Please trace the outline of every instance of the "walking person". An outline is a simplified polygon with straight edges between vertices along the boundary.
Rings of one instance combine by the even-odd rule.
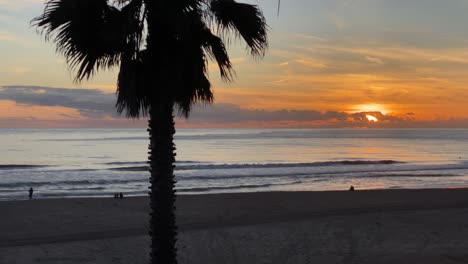
[[[33,195],[34,190],[33,190],[32,186],[29,190],[29,200],[31,200]]]

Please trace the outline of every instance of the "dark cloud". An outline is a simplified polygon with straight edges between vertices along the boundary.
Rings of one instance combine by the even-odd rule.
[[[114,107],[115,103],[115,95],[111,93],[106,93],[100,90],[94,89],[78,89],[56,88],[33,86],[2,86],[0,89],[0,100],[7,100],[14,101],[18,104],[42,106],[57,106],[77,109],[81,115],[91,118],[101,118],[105,116],[116,116],[116,111]]]
[[[367,112],[351,113],[332,111],[323,112],[311,110],[279,110],[275,111],[261,110],[244,109],[232,104],[215,104],[211,106],[200,107],[195,107],[189,121],[192,124],[200,123],[221,124],[238,123],[236,124],[249,123],[255,123],[275,126],[275,124],[283,125],[300,126],[308,127],[312,126],[321,127],[367,127],[371,126],[388,127],[394,126],[401,127],[414,120],[409,117],[402,117],[389,115],[385,115],[380,112]],[[376,123],[369,122],[367,115],[371,115],[377,118],[380,122]]]
[[[209,106],[195,106],[187,124],[195,126],[236,126],[240,127],[246,124],[262,126],[321,127],[334,127],[338,128],[349,127],[410,128],[425,127],[468,127],[468,120],[426,121],[417,121],[414,113],[406,113],[401,116],[385,115],[380,112],[368,112],[352,113],[333,111],[322,112],[311,110],[278,110],[274,111],[257,109],[245,109],[236,105],[219,103]],[[40,120],[34,116],[21,120],[16,120],[12,118],[0,119],[0,127],[123,127],[146,126],[145,120],[127,120],[123,117],[117,118],[104,118],[109,116],[118,117],[114,107],[116,98],[114,94],[95,89],[74,89],[27,86],[0,86],[0,100],[7,100],[14,101],[18,104],[37,106],[57,106],[71,108],[77,110],[88,119],[82,120],[73,115],[61,114],[67,120],[61,120],[52,125],[49,120]],[[367,115],[372,115],[380,121],[376,123],[368,122]]]
[[[220,103],[209,106],[201,106],[195,107],[190,117],[191,121],[200,122],[221,123],[232,122],[236,123],[245,122],[264,122],[287,121],[296,121],[300,122],[311,121],[323,121],[332,119],[345,120],[348,116],[348,114],[341,112],[322,112],[310,110],[279,110],[275,111],[259,110],[243,109],[238,106],[231,104],[224,104]]]
[[[4,86],[0,88],[0,100],[9,100],[14,101],[19,104],[42,106],[57,106],[70,108],[78,110],[81,115],[93,119],[98,119],[107,116],[117,116],[114,106],[116,98],[114,93],[106,93],[100,90],[94,89],[79,89],[57,88],[33,86]],[[221,103],[208,106],[195,106],[190,117],[190,123],[200,122],[203,123],[233,123],[256,122],[302,122],[325,121],[333,120],[345,122],[350,120],[350,118],[356,121],[366,120],[364,113],[350,114],[343,112],[330,111],[324,112],[309,110],[282,110],[272,111],[266,110],[244,109],[232,104],[223,104]],[[376,117],[383,120],[391,118],[375,112]],[[77,117],[67,117],[74,120]]]

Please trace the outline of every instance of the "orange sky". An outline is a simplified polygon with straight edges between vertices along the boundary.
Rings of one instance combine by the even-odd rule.
[[[468,127],[468,40],[467,19],[468,5],[462,1],[409,0],[404,2],[387,0],[369,0],[285,1],[279,19],[275,13],[276,4],[266,0],[257,2],[265,12],[270,26],[270,48],[264,60],[255,61],[247,56],[242,46],[235,41],[229,46],[237,75],[236,82],[229,84],[221,82],[215,66],[210,66],[210,76],[214,84],[216,104],[212,109],[221,113],[226,113],[225,122],[205,109],[194,113],[192,121],[178,121],[179,126],[200,127],[212,126],[219,127],[462,127]],[[43,127],[132,126],[145,123],[118,119],[112,111],[115,88],[116,70],[100,73],[91,81],[77,85],[72,82],[72,76],[61,57],[56,54],[52,45],[43,41],[29,25],[29,20],[41,12],[42,0],[20,0],[14,3],[0,0],[0,48],[3,59],[0,63],[0,127]],[[68,94],[68,103],[43,99],[53,93],[56,101],[65,96],[48,87],[105,91],[107,108],[87,108],[86,96],[80,101],[72,98],[85,93]],[[378,123],[360,119],[368,112],[380,112],[373,115],[382,115]],[[42,98],[40,89],[23,90],[21,95],[10,86],[46,87]],[[280,110],[291,111],[284,114]]]

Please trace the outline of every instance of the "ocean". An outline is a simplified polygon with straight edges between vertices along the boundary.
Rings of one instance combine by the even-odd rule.
[[[177,146],[176,187],[179,194],[190,194],[236,192],[346,190],[352,185],[358,190],[404,188],[451,188],[468,186],[468,129],[178,129],[175,139]],[[148,137],[145,129],[0,129],[0,200],[14,200],[27,199],[28,189],[34,187],[34,198],[77,197],[111,197],[114,192],[121,192],[128,196],[146,195],[148,190],[147,153]]]

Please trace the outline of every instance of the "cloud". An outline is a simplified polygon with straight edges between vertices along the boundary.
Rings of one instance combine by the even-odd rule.
[[[12,72],[16,74],[24,74],[32,71],[31,70],[31,69],[27,67],[23,67],[19,66],[20,67],[14,67],[12,68]]]
[[[220,103],[209,106],[201,106],[195,107],[190,119],[191,121],[198,122],[220,123],[231,122],[237,123],[242,122],[265,122],[288,121],[311,121],[335,119],[340,119],[345,120],[347,116],[345,113],[335,112],[325,112],[323,113],[318,111],[304,110],[283,110],[271,111],[259,109],[244,109],[236,105]]]
[[[209,106],[195,105],[189,120],[178,118],[176,123],[180,126],[197,127],[304,127],[331,128],[376,127],[382,128],[393,127],[468,127],[468,119],[459,119],[426,121],[417,121],[417,114],[410,112],[406,112],[402,115],[384,114],[378,111],[356,112],[304,110],[293,110],[289,109],[275,110],[244,108],[234,104],[219,103]],[[33,86],[0,86],[0,108],[3,101],[15,102],[10,104],[9,108],[15,107],[14,103],[23,106],[22,111],[27,111],[28,107],[37,111],[47,111],[43,113],[28,114],[22,118],[7,116],[0,117],[0,127],[136,127],[145,127],[145,120],[135,121],[130,121],[123,117],[118,116],[114,107],[116,98],[115,94],[96,89],[74,89]],[[56,119],[47,118],[49,112],[54,111],[55,107],[59,109],[70,109],[74,111],[56,111],[60,118]],[[367,115],[371,115],[377,118],[379,122],[368,122]],[[39,107],[48,107],[43,110]]]
[[[418,47],[407,45],[396,45],[380,40],[380,35],[368,40],[354,35],[345,38],[326,36],[330,41],[323,43],[313,40],[300,43],[285,41],[285,45],[271,50],[266,60],[271,63],[263,65],[263,69],[243,69],[237,74],[243,78],[250,77],[249,81],[241,84],[244,90],[259,91],[253,96],[246,93],[237,97],[225,98],[225,101],[246,107],[255,107],[267,109],[294,108],[342,111],[350,108],[355,105],[372,103],[390,105],[389,111],[401,115],[407,112],[415,112],[419,120],[458,118],[459,119],[467,118],[468,90],[466,89],[468,65],[468,48],[464,47],[432,47],[428,46]],[[282,62],[289,62],[287,67],[280,67]],[[259,71],[264,74],[250,74]],[[223,93],[231,93],[226,89]],[[220,93],[218,88],[217,99]]]
[[[308,34],[294,33],[292,35],[293,37],[302,38],[302,39],[318,41],[323,42],[327,42],[327,39],[313,35]]]
[[[2,86],[0,89],[0,100],[14,101],[18,104],[34,106],[64,107],[78,110],[82,116],[90,118],[101,118],[107,116],[117,117],[116,111],[114,107],[116,98],[114,93],[107,93],[97,89],[79,89],[57,88],[34,86]],[[244,109],[237,105],[220,103],[209,106],[195,106],[191,115],[191,121],[196,122],[215,123],[226,122],[230,123],[251,122],[297,121],[298,122],[307,121],[328,120],[332,119],[345,120],[349,117],[346,113],[334,112],[324,112],[309,110],[280,110],[272,111],[260,109],[256,110],[248,109]]]
[[[5,100],[14,101],[18,104],[37,106],[56,106],[68,108],[77,109],[82,116],[92,118],[100,118],[106,116],[117,116],[116,111],[114,107],[115,103],[115,95],[95,89],[78,89],[56,88],[33,86],[2,86],[0,90],[0,100]]]
[[[386,115],[380,112],[367,112],[351,113],[336,111],[326,111],[324,112],[312,110],[274,110],[276,111],[257,109],[245,109],[233,104],[218,103],[211,106],[199,106],[194,108],[191,116],[187,123],[194,125],[200,123],[203,125],[209,124],[214,125],[223,125],[227,126],[237,124],[241,126],[242,124],[250,126],[289,127],[393,127],[404,127],[405,125],[414,121],[414,117]],[[366,115],[372,115],[378,119],[379,123],[372,123],[368,121]]]
[[[367,61],[379,64],[384,64],[384,62],[379,58],[368,56],[366,56],[366,60],[369,60]]]

